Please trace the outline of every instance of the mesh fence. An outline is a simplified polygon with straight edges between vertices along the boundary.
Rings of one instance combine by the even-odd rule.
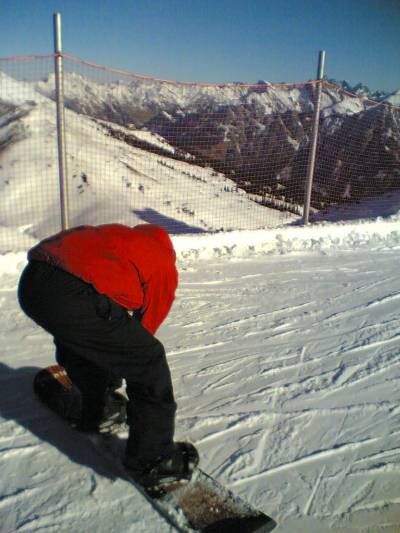
[[[143,221],[161,224],[172,232],[197,232],[266,227],[297,219],[301,211],[300,205],[290,205],[276,177],[293,154],[293,148],[286,140],[285,126],[279,113],[267,114],[259,86],[205,85],[164,81],[106,70],[67,57],[64,62],[65,71],[65,100],[67,109],[75,111],[66,115],[70,174],[72,183],[71,199],[72,223],[81,222],[81,213],[85,213],[85,222],[116,220],[130,224]],[[41,85],[42,93],[52,96],[53,79],[49,85]],[[89,214],[87,207],[96,197],[96,204]],[[89,128],[93,132],[83,136],[82,128]],[[303,159],[302,180],[307,164]],[[261,89],[274,93],[276,88]],[[270,141],[273,134],[275,146]],[[291,92],[298,92],[294,85]]]
[[[34,83],[49,73],[53,67],[53,57],[42,58],[18,58],[18,60],[0,60],[0,241],[0,250],[23,249],[29,246],[35,236],[59,229],[60,212],[57,176],[58,169],[56,136],[55,107],[54,103],[35,92]]]
[[[324,107],[321,114],[316,167],[314,176],[312,202],[314,209],[313,220],[335,220],[356,219],[373,216],[386,216],[400,212],[400,196],[395,192],[400,190],[400,108],[393,105],[377,102],[358,97],[328,83],[324,83],[324,98],[338,103]]]
[[[164,81],[101,67],[63,55],[68,190],[71,225],[119,222],[131,225],[144,221],[160,224],[172,233],[195,233],[237,229],[259,229],[301,222],[310,148],[317,81],[298,84],[231,84],[213,85]],[[0,250],[25,248],[35,241],[60,229],[60,217],[53,56],[0,60]],[[365,206],[367,201],[379,199],[381,208],[393,206],[392,192],[400,188],[399,173],[399,108],[380,104],[346,93],[337,87],[323,82],[317,156],[311,204],[312,220],[333,219],[355,213],[354,206]]]

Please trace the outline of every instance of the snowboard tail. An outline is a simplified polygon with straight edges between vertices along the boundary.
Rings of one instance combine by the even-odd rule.
[[[225,533],[231,532],[246,533],[267,533],[273,530],[277,524],[271,517],[255,509],[196,466],[190,478],[163,484],[160,491],[147,491],[130,478],[122,463],[126,437],[126,426],[121,425],[106,434],[82,433],[82,437],[87,437],[98,453],[119,470],[121,477],[129,480],[132,485],[149,499],[155,509],[180,532]],[[70,426],[74,426],[79,419],[81,411],[81,402],[80,391],[71,381],[64,368],[57,364],[38,371],[33,383],[34,391],[42,402],[60,417],[67,421]]]

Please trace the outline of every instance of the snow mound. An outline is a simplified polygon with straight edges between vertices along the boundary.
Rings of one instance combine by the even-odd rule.
[[[171,235],[177,255],[177,259],[181,265],[195,261],[219,258],[245,259],[260,255],[280,255],[294,253],[319,252],[325,254],[332,254],[336,251],[356,251],[360,249],[375,251],[400,248],[400,228],[397,216],[385,221],[379,218],[374,221],[362,221],[354,224],[334,223],[323,223],[311,226],[300,227],[294,226],[272,230],[251,230],[224,232],[209,234]],[[19,270],[18,266],[25,257],[27,252],[15,252],[5,248],[0,254],[0,272],[14,272]],[[28,248],[36,243],[35,239],[30,239]],[[19,234],[22,239],[28,236]]]
[[[181,262],[201,259],[205,260],[223,256],[235,258],[244,258],[262,254],[286,254],[295,252],[299,253],[311,251],[326,253],[332,253],[338,250],[346,251],[361,249],[377,250],[382,249],[396,249],[400,247],[400,228],[397,220],[383,221],[379,218],[374,221],[367,221],[354,224],[327,223],[303,227],[294,226],[273,230],[247,231],[235,231],[210,235],[182,236],[172,237],[178,258]]]

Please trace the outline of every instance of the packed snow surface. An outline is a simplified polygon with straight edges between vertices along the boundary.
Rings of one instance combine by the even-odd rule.
[[[350,225],[327,224],[286,231],[251,231],[209,236],[174,236],[181,280],[173,310],[157,334],[167,349],[178,405],[176,439],[190,439],[198,446],[203,468],[254,506],[274,517],[280,523],[276,533],[395,533],[400,529],[400,423],[400,318],[398,313],[400,298],[400,230],[395,216],[392,220]],[[0,462],[1,466],[0,532],[168,532],[174,530],[131,485],[119,477],[116,469],[95,453],[87,441],[66,427],[33,397],[31,383],[36,370],[53,362],[53,339],[24,316],[17,303],[16,290],[19,274],[25,263],[25,253],[11,253],[0,256],[1,288],[0,300],[1,386]]]

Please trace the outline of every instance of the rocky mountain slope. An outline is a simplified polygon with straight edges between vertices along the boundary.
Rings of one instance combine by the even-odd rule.
[[[192,156],[171,145],[159,135],[148,131],[125,127],[115,123],[93,118],[66,108],[67,166],[70,225],[96,224],[116,221],[132,225],[145,221],[160,224],[173,233],[199,233],[237,228],[246,229],[262,228],[295,219],[293,215],[269,209],[257,204],[230,178],[211,168],[198,165]],[[38,239],[60,229],[60,212],[55,114],[55,103],[46,96],[38,94],[32,84],[25,84],[0,73],[0,250],[7,250],[16,243],[23,249],[31,244],[31,239]],[[1,235],[14,230],[12,239]]]
[[[184,154],[191,153],[198,165],[209,166],[227,175],[241,187],[257,196],[261,203],[298,212],[303,199],[309,153],[316,84],[271,85],[267,84],[206,86],[134,79],[99,84],[74,72],[66,76],[65,85],[66,106],[78,112],[125,126],[144,129],[159,135]],[[357,202],[364,198],[380,194],[400,187],[400,110],[393,105],[371,101],[366,98],[351,94],[328,82],[324,82],[322,96],[320,130],[312,204],[317,209],[344,202]],[[50,98],[54,95],[54,82],[50,77],[35,85],[38,91]],[[389,103],[397,103],[396,94],[388,98]]]

